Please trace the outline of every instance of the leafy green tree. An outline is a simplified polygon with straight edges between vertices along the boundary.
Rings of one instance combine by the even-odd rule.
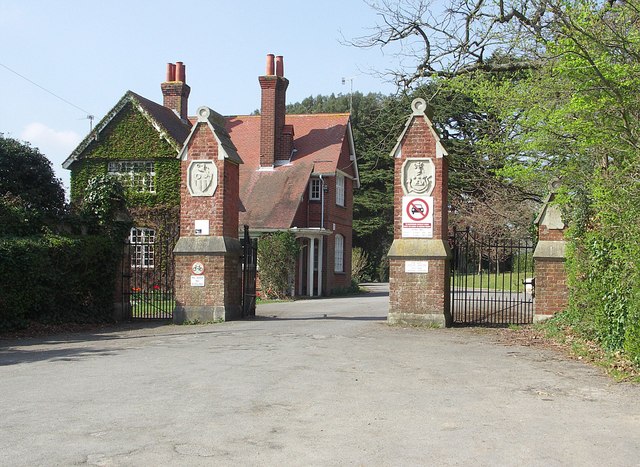
[[[406,83],[427,79],[437,75],[446,77],[445,86],[469,97],[473,106],[487,115],[492,126],[473,142],[476,154],[499,163],[491,170],[500,183],[508,182],[522,193],[539,191],[534,184],[559,175],[564,186],[557,198],[571,224],[568,264],[571,282],[569,320],[575,328],[598,340],[608,349],[623,349],[640,364],[640,313],[637,300],[640,295],[640,269],[637,262],[640,252],[638,169],[640,165],[640,98],[637,92],[640,82],[640,5],[638,1],[545,0],[518,2],[464,2],[453,0],[449,3],[448,15],[460,15],[470,21],[461,30],[473,33],[451,38],[447,45],[467,45],[473,48],[429,49],[447,52],[452,67],[440,66],[426,48],[421,67],[405,70]],[[436,46],[439,40],[436,29],[427,19],[416,23],[426,44]],[[487,60],[482,44],[492,37],[496,39]],[[420,20],[426,12],[409,8]],[[512,75],[506,79],[496,72],[506,70]],[[393,36],[394,40],[406,40],[408,36]],[[457,14],[454,6],[465,6]],[[492,34],[499,30],[503,31],[499,38]],[[421,0],[412,5],[425,6]],[[475,165],[481,158],[471,159]],[[382,2],[388,8],[391,2]]]
[[[65,210],[64,190],[60,180],[55,177],[51,163],[38,149],[14,139],[5,137],[0,134],[0,194],[4,195],[8,193],[21,198],[24,202],[26,208],[50,216],[58,216]]]
[[[0,134],[0,236],[20,236],[37,234],[49,227],[54,227],[60,220],[66,209],[63,189],[60,180],[55,178],[50,161],[35,148],[12,138],[6,138]]]

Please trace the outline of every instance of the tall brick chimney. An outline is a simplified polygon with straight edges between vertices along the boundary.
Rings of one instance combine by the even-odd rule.
[[[293,126],[285,125],[286,105],[286,92],[289,82],[284,76],[284,64],[282,55],[276,57],[272,54],[267,54],[265,75],[258,78],[262,90],[261,101],[260,163],[260,168],[271,168],[279,161],[288,161],[291,155],[293,138]]]
[[[167,64],[166,82],[161,83],[161,87],[163,95],[163,105],[175,111],[183,121],[187,122],[188,114],[188,99],[190,92],[190,88],[186,83],[186,66],[181,62]]]

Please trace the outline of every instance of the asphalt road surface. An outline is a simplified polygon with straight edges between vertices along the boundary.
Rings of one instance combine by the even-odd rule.
[[[100,332],[0,342],[0,466],[64,465],[141,466],[176,465],[365,465],[370,466],[455,465],[573,466],[636,465],[640,462],[640,387],[614,383],[597,370],[548,350],[497,344],[490,329],[431,329],[389,326],[385,323],[388,301],[384,287],[366,296],[259,305],[257,320],[190,326],[152,324],[120,327]]]

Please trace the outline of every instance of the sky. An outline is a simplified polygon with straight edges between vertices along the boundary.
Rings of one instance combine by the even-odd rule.
[[[96,124],[128,90],[162,104],[160,84],[165,78],[167,63],[181,61],[186,65],[186,81],[191,88],[188,114],[193,115],[198,107],[205,105],[224,115],[249,114],[260,107],[260,89],[257,78],[265,72],[266,54],[283,55],[285,76],[290,80],[286,103],[298,102],[311,95],[348,94],[353,85],[353,91],[392,93],[394,86],[372,72],[391,68],[392,55],[378,48],[360,49],[343,45],[340,40],[364,35],[378,20],[374,11],[361,0],[273,0],[180,0],[116,0],[93,2],[82,0],[1,0],[0,5],[0,80],[0,134],[30,143],[51,160],[54,170],[68,191],[69,173],[61,164],[90,130],[88,115],[94,115]]]

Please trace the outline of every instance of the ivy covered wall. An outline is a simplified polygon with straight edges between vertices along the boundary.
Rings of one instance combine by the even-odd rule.
[[[122,160],[153,160],[155,171],[155,193],[140,193],[128,189],[126,195],[129,208],[154,207],[178,207],[180,202],[180,161],[176,158],[177,154],[176,150],[153,126],[145,116],[135,109],[129,102],[104,129],[99,135],[98,139],[89,145],[79,159],[71,165],[71,200],[76,203],[82,199],[88,182],[93,176],[106,174],[109,161]]]

